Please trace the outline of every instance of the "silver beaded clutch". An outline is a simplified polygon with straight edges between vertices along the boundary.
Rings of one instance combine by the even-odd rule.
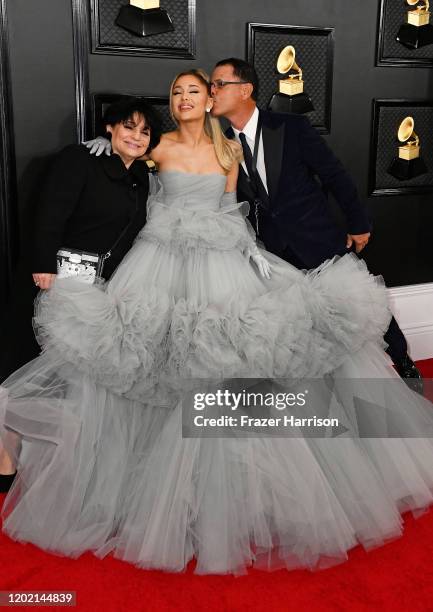
[[[63,278],[74,277],[83,282],[90,284],[94,284],[97,277],[101,276],[106,255],[102,255],[63,247],[57,253],[57,278]]]

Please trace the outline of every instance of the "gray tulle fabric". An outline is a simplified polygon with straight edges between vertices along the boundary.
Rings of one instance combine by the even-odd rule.
[[[179,572],[195,557],[197,573],[243,573],[251,564],[264,569],[324,567],[346,559],[348,550],[359,543],[369,549],[402,534],[401,511],[420,511],[433,503],[433,444],[431,438],[244,438],[182,439],[181,408],[176,399],[176,384],[190,378],[285,377],[301,378],[331,376],[334,382],[354,379],[353,392],[344,387],[344,412],[350,427],[357,431],[363,418],[353,410],[354,393],[370,400],[368,387],[356,388],[355,380],[373,378],[396,379],[385,401],[389,426],[410,422],[412,433],[421,436],[433,423],[432,405],[399,382],[385,353],[382,337],[390,319],[383,282],[369,274],[363,262],[350,255],[324,263],[318,270],[303,272],[261,249],[272,266],[272,279],[263,279],[245,253],[254,243],[254,234],[245,220],[247,205],[237,204],[233,194],[224,194],[224,176],[163,172],[159,191],[149,199],[148,222],[109,283],[93,287],[74,279],[59,279],[50,291],[40,293],[35,312],[35,327],[44,352],[10,377],[0,388],[0,420],[3,443],[17,458],[20,473],[5,502],[3,530],[11,537],[74,558],[89,549],[101,557],[109,553],[142,567]]]

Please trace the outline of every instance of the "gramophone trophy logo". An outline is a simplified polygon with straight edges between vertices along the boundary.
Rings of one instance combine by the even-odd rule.
[[[116,19],[115,24],[141,37],[159,34],[174,30],[174,26],[170,17],[165,9],[161,9],[159,0],[130,0],[130,4],[122,6]]]
[[[420,156],[420,141],[418,136],[414,131],[414,118],[408,115],[401,123],[398,129],[397,135],[397,139],[402,145],[398,147],[398,157],[394,158],[387,172],[399,180],[406,180],[414,178],[427,172],[426,164]]]
[[[278,57],[276,67],[276,73],[279,79],[279,92],[274,94],[269,103],[268,108],[273,111],[302,114],[314,110],[314,107],[310,97],[304,90],[304,82],[302,78],[302,70],[295,61],[296,53],[295,48],[290,45],[283,48]]]
[[[410,49],[417,49],[423,46],[428,45],[433,43],[433,27],[430,22],[429,0],[405,0],[410,7],[415,7],[407,11],[407,22],[401,26],[397,35],[396,40],[405,46]]]

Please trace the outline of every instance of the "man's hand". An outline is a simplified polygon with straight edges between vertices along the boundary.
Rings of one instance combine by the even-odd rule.
[[[368,243],[371,233],[365,233],[357,235],[347,234],[347,242],[346,246],[348,249],[352,247],[353,243],[355,244],[356,253],[360,253]]]
[[[103,137],[98,137],[94,139],[87,141],[83,141],[83,145],[90,149],[90,154],[94,154],[99,157],[103,152],[108,156],[112,155],[111,154],[111,141]]]
[[[32,275],[35,285],[41,289],[49,289],[52,285],[57,274],[47,273],[33,273]]]

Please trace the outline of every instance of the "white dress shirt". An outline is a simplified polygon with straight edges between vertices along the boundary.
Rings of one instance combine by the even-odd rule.
[[[245,134],[246,141],[250,148],[253,156],[254,152],[254,147],[259,115],[259,109],[256,107],[251,117],[242,130],[238,130],[232,126],[235,135],[235,139],[240,143],[239,135],[241,132]],[[268,192],[266,170],[264,156],[263,135],[261,132],[259,143],[257,159],[257,169],[266,191]],[[247,175],[248,173],[245,162],[242,162],[242,166]]]

